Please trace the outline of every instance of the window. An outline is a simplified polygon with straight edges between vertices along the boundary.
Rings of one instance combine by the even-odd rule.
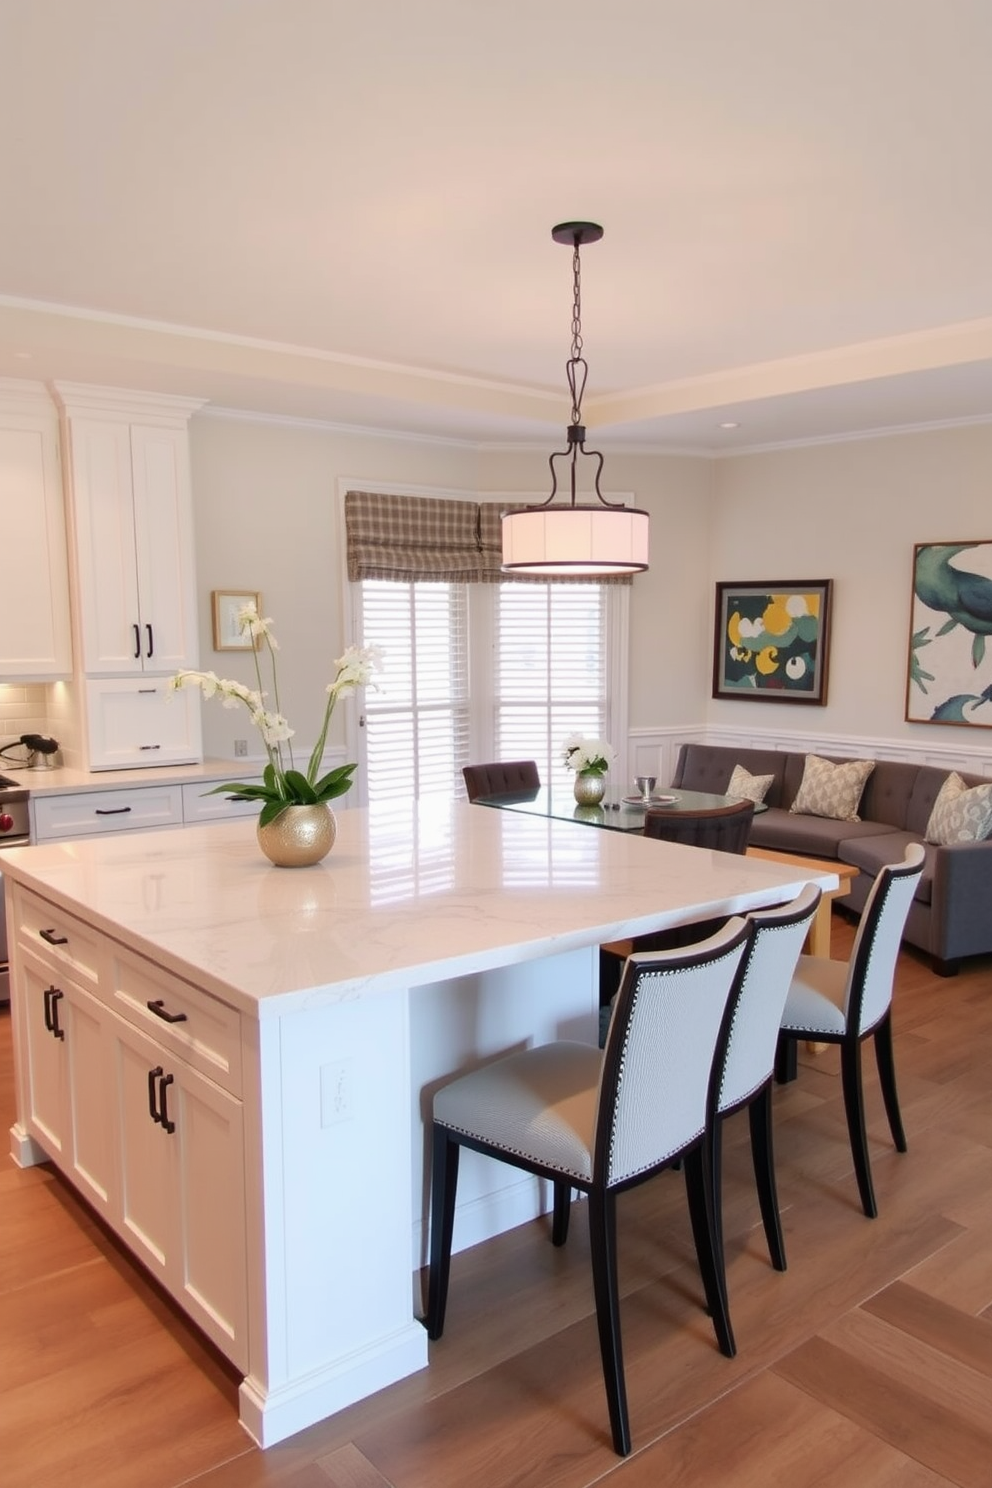
[[[366,692],[362,745],[365,756],[359,776],[371,804],[435,792],[462,797],[462,767],[473,759],[535,758],[543,781],[561,778],[560,744],[571,731],[606,737],[622,750],[625,738],[625,680],[615,659],[624,649],[628,590],[614,585],[539,583],[467,584],[366,579],[354,584],[354,624],[360,643],[380,645],[385,659],[378,690]]]

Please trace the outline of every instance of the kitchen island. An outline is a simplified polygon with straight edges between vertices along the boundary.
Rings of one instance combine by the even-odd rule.
[[[562,1036],[596,1040],[598,944],[670,925],[782,901],[807,881],[799,869],[438,799],[340,812],[336,848],[321,866],[300,870],[274,869],[257,850],[252,822],[240,822],[23,848],[6,856],[19,1116],[10,1136],[13,1156],[22,1165],[50,1159],[242,1372],[239,1418],[264,1447],[427,1364],[415,1274],[426,1257],[425,1123],[436,1086],[497,1053]],[[540,1182],[467,1152],[460,1185],[455,1246],[462,1248],[531,1218],[548,1206]],[[836,885],[828,868],[816,880]]]

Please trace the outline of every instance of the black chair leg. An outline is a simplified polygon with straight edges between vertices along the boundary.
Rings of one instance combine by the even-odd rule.
[[[602,1362],[614,1450],[621,1456],[629,1455],[631,1442],[622,1355],[616,1249],[616,1199],[610,1192],[594,1187],[589,1193],[589,1221],[594,1292]]]
[[[786,1259],[778,1204],[774,1162],[772,1122],[772,1084],[770,1080],[748,1106],[752,1158],[761,1215],[773,1269],[786,1271]]]
[[[706,1156],[701,1145],[682,1155],[690,1220],[707,1304],[721,1352],[727,1357],[735,1357],[736,1347],[730,1322],[725,1275],[716,1251],[711,1203],[711,1174],[706,1172]]]
[[[845,1038],[841,1046],[841,1066],[845,1111],[856,1176],[864,1213],[871,1218],[877,1217],[877,1209],[872,1182],[865,1124],[860,1043],[855,1037]]]
[[[891,1020],[891,1009],[876,1029],[874,1035],[875,1051],[882,1095],[895,1147],[900,1152],[907,1152],[907,1142],[902,1122],[896,1087]]]
[[[446,1128],[434,1124],[432,1139],[432,1180],[429,1278],[427,1311],[425,1322],[429,1338],[435,1340],[441,1337],[444,1325],[449,1278],[460,1149],[459,1144],[452,1140]]]
[[[796,1079],[798,1070],[797,1045],[797,1040],[782,1032],[779,1036],[776,1049],[775,1068],[775,1078],[778,1083],[787,1083]]]
[[[566,1243],[568,1235],[571,1205],[571,1185],[563,1182],[555,1182],[553,1186],[553,1201],[552,1244],[561,1247]]]
[[[710,1210],[712,1218],[714,1252],[718,1277],[725,1274],[725,1260],[722,1209],[722,1118],[716,1114],[708,1141],[708,1150],[704,1148],[704,1162],[708,1171],[711,1196]]]

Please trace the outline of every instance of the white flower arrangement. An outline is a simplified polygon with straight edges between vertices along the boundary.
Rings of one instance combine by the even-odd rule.
[[[240,608],[237,617],[240,632],[250,634],[258,686],[254,690],[237,681],[219,678],[213,671],[181,671],[170,679],[169,686],[176,691],[187,686],[197,686],[205,698],[219,697],[224,707],[244,706],[260,734],[268,757],[262,783],[227,782],[207,793],[230,792],[262,802],[259,823],[264,826],[288,806],[324,803],[345,793],[350,787],[357,763],[342,765],[318,778],[331,717],[337,700],[353,695],[359,686],[371,685],[371,673],[382,664],[379,647],[349,648],[335,662],[336,676],[326,687],[327,698],[322,725],[305,773],[295,769],[291,740],[295,732],[280,711],[275,653],[279,645],[272,632],[272,619],[259,618],[253,601]],[[267,708],[259,658],[259,642],[263,642],[270,656],[274,709]]]
[[[616,752],[608,741],[597,738],[588,738],[578,734],[573,734],[567,737],[562,747],[562,759],[566,767],[580,774],[602,775],[606,773],[610,764],[616,757]]]

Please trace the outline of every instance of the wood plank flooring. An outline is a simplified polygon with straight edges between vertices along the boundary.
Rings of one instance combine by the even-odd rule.
[[[870,1222],[861,1213],[847,1144],[836,1050],[801,1056],[799,1081],[775,1092],[777,1166],[789,1267],[783,1276],[769,1267],[750,1171],[745,1118],[733,1118],[725,1132],[725,1217],[730,1300],[740,1353],[732,1362],[719,1355],[703,1308],[681,1178],[672,1172],[624,1196],[619,1211],[624,1338],[635,1453],[622,1463],[611,1451],[592,1306],[587,1236],[580,1208],[565,1251],[552,1249],[544,1222],[529,1225],[454,1258],[446,1335],[432,1347],[430,1368],[262,1453],[237,1425],[237,1379],[47,1166],[24,1172],[0,1159],[0,1481],[4,1488],[416,1488],[581,1488],[604,1482],[612,1488],[753,1488],[779,1482],[794,1488],[992,1488],[992,957],[971,962],[957,979],[937,979],[915,952],[902,952],[897,976],[896,1061],[909,1153],[892,1150],[870,1057],[866,1062],[870,1141],[880,1217]],[[14,1118],[9,1014],[0,1014],[0,1132]],[[834,914],[833,955],[847,955],[853,932],[848,920]]]

